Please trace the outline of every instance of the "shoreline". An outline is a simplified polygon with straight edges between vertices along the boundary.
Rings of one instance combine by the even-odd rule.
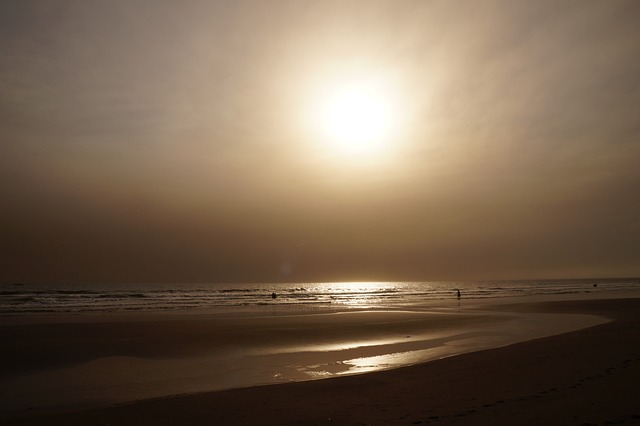
[[[17,414],[14,412],[11,416],[7,416],[7,420],[15,421],[15,424],[24,424],[20,421],[26,421],[30,419],[35,421],[47,419],[54,420],[57,418],[63,418],[65,422],[70,421],[78,416],[82,417],[87,415],[97,423],[90,422],[85,424],[101,424],[98,419],[102,416],[114,415],[119,412],[126,411],[132,411],[138,414],[132,414],[134,417],[141,416],[146,409],[150,406],[156,407],[149,410],[156,410],[158,404],[177,404],[177,405],[194,403],[202,399],[218,400],[219,398],[226,399],[225,395],[237,395],[238,398],[244,398],[257,393],[263,393],[271,395],[274,392],[278,393],[285,392],[291,386],[295,387],[300,386],[305,390],[307,385],[312,389],[316,387],[324,388],[326,386],[330,387],[334,384],[347,383],[351,380],[367,382],[388,375],[394,376],[400,372],[415,368],[420,369],[427,365],[454,362],[457,360],[463,363],[466,356],[491,351],[500,351],[532,342],[543,342],[549,339],[559,338],[579,333],[583,331],[597,329],[608,326],[616,328],[612,324],[618,324],[621,320],[617,320],[612,323],[608,323],[589,328],[545,338],[533,337],[534,340],[526,339],[527,341],[520,343],[508,342],[497,349],[478,349],[478,342],[466,341],[467,344],[472,343],[471,353],[464,355],[458,353],[470,352],[463,350],[450,356],[445,354],[446,358],[434,361],[424,363],[420,363],[407,367],[401,367],[390,370],[344,377],[332,378],[316,381],[292,383],[284,383],[271,386],[257,386],[238,389],[227,390],[212,392],[186,392],[189,394],[183,397],[169,396],[164,396],[159,399],[155,399],[143,398],[147,400],[134,402],[129,401],[124,405],[112,405],[86,411],[72,411],[77,410],[82,407],[67,408],[72,410],[68,413],[57,413],[56,410],[47,412],[38,413],[31,410]],[[540,311],[548,312],[548,318],[551,323],[547,325],[553,326],[552,322],[558,317],[552,316],[562,313],[566,319],[568,315],[594,315],[612,317],[620,316],[620,312],[610,308],[598,308],[598,306],[605,307],[611,305],[615,305],[622,306],[626,304],[630,304],[639,305],[640,299],[600,299],[596,300],[571,301],[557,302],[543,302],[512,305],[492,305],[495,312],[493,316],[485,315],[489,322],[484,323],[490,327],[495,327],[497,321],[503,325],[505,318],[503,317],[505,308],[517,312],[517,318],[533,318],[524,314]],[[475,313],[456,313],[450,315],[446,313],[437,313],[451,321],[461,320],[460,316],[469,315],[473,321],[479,320]],[[332,321],[336,322],[337,326],[344,327],[344,323],[340,317],[347,318],[351,321],[355,315],[343,314],[334,315]],[[387,316],[386,320],[382,321],[388,328],[391,322],[388,317],[402,318],[403,312],[390,312],[384,312]],[[375,357],[375,348],[361,348],[351,348],[360,354],[369,353]],[[311,322],[309,330],[318,327],[318,318],[313,318],[308,315],[302,317]],[[394,345],[405,345],[404,349],[412,347],[415,349],[421,346],[419,344],[408,342],[395,342]],[[351,331],[355,334],[362,333],[367,331],[366,320],[365,322]],[[362,312],[358,314],[364,318],[368,315],[377,315],[376,319],[379,330],[380,320],[380,312],[372,313]],[[152,411],[145,413],[160,421],[160,419]],[[229,413],[226,414],[231,415],[228,420],[231,423],[235,423],[235,417]],[[417,322],[415,325],[416,329],[424,326],[426,324]],[[468,335],[464,337],[472,340],[479,335]],[[481,343],[486,347],[486,336],[479,336],[485,339]],[[327,318],[323,316],[321,323],[325,325]],[[301,356],[301,352],[297,351],[294,358]],[[400,321],[401,326],[406,328],[406,323]],[[451,344],[451,340],[445,339],[445,343]],[[314,383],[321,383],[328,382],[328,384],[317,385]],[[521,328],[522,324],[511,323]],[[468,326],[468,322],[463,324],[464,328]],[[138,419],[140,424],[145,424],[142,420]],[[466,339],[462,338],[457,340],[461,342]],[[440,353],[434,358],[441,358]],[[274,408],[279,404],[274,401]],[[254,424],[258,424],[257,419],[254,419]],[[162,424],[154,422],[147,423],[149,424]],[[248,395],[243,396],[244,392],[248,392]],[[115,424],[128,424],[124,423],[115,422]],[[326,348],[320,352],[327,352]],[[427,315],[434,316],[433,312]],[[372,328],[369,332],[376,331]],[[99,370],[105,366],[99,366]],[[180,409],[178,406],[177,410],[179,413]],[[399,330],[392,330],[395,333]],[[410,321],[415,322],[415,318]],[[200,418],[197,414],[195,417]],[[467,381],[472,379],[464,379]]]

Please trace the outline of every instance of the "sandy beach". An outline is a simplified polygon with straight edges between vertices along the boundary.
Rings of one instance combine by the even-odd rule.
[[[210,315],[123,317],[58,318],[54,320],[6,321],[0,329],[8,350],[2,351],[2,423],[12,425],[96,425],[305,424],[640,424],[640,413],[635,390],[640,378],[640,341],[638,337],[640,299],[627,298],[490,305],[477,309],[442,308],[419,311],[350,312],[303,315],[275,315],[271,317],[214,317]],[[364,374],[373,365],[391,368],[397,362],[416,365]],[[398,353],[419,358],[397,360]],[[299,381],[329,376],[325,380]]]

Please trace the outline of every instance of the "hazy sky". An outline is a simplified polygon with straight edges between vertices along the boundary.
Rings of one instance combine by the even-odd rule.
[[[3,252],[0,281],[58,282],[63,281],[200,281],[431,280],[640,276],[640,1],[514,1],[302,1],[164,1],[154,0],[2,1],[0,5],[0,238]],[[396,125],[378,153],[354,155],[328,143],[316,124],[320,99],[337,87],[371,81],[383,82]]]

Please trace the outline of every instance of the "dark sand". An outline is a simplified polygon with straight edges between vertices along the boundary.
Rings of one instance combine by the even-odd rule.
[[[513,310],[538,312],[586,313],[616,319],[608,323],[577,331],[447,358],[418,365],[380,372],[308,382],[290,383],[171,397],[111,407],[72,412],[26,413],[0,419],[3,425],[200,425],[223,424],[426,424],[509,425],[557,425],[640,424],[640,299],[613,299],[558,302],[517,306]],[[11,390],[2,389],[6,396]]]

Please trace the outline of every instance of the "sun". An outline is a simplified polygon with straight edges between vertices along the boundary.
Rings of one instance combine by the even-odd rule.
[[[333,88],[323,95],[318,114],[318,125],[323,141],[342,154],[346,154],[362,156],[372,156],[381,152],[390,142],[395,125],[392,95],[383,86],[370,83],[356,83],[342,84]]]

